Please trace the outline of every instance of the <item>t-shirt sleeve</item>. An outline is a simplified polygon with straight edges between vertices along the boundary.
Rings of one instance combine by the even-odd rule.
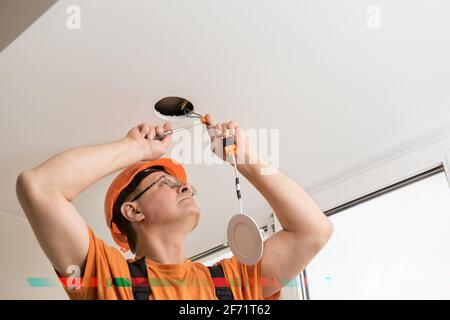
[[[262,292],[263,285],[267,285],[267,283],[263,280],[261,270],[261,258],[257,264],[250,266],[240,263],[234,255],[233,257],[221,260],[220,262],[224,270],[225,276],[232,291],[235,300],[279,300],[281,292],[281,290],[278,291],[271,296],[264,299]]]
[[[129,285],[130,274],[127,263],[123,255],[115,248],[108,245],[102,240],[96,237],[93,231],[88,226],[89,238],[89,248],[84,270],[80,280],[77,283],[74,276],[71,280],[70,276],[61,280],[64,289],[67,293],[70,299],[77,300],[112,300],[121,299],[128,300],[132,299],[132,291]],[[70,288],[75,286],[78,288]]]

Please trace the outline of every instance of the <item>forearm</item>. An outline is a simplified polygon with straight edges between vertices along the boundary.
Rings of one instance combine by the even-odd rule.
[[[35,181],[44,187],[61,193],[67,200],[71,201],[82,192],[98,180],[107,175],[115,171],[125,167],[137,161],[141,160],[141,154],[130,139],[125,138],[111,143],[87,146],[70,149],[57,154],[31,170]]]
[[[252,164],[246,164],[238,165],[238,169],[241,173],[263,196],[271,206],[284,230],[304,235],[310,232],[319,233],[326,235],[331,232],[332,224],[303,188],[302,188],[290,178],[275,168],[271,167],[271,164],[259,157]],[[270,172],[274,174],[260,174],[263,172]]]

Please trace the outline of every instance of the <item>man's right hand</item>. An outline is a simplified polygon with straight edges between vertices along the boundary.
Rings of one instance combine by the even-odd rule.
[[[166,122],[161,126],[157,126],[153,127],[146,123],[142,123],[135,127],[130,130],[125,138],[136,143],[137,148],[142,152],[142,160],[149,160],[147,161],[155,160],[161,157],[166,151],[170,145],[172,139],[171,135],[167,135],[165,138],[161,140],[155,139],[155,137],[160,137],[164,136],[164,132],[172,128],[170,122]]]
[[[162,126],[151,127],[144,123],[131,129],[125,137],[119,141],[114,141],[110,143],[73,148],[57,154],[34,168],[21,172],[17,179],[16,190],[18,199],[39,243],[55,269],[62,275],[66,276],[67,268],[73,265],[79,266],[82,275],[86,261],[90,243],[88,229],[84,220],[72,202],[81,192],[103,177],[128,166],[140,160],[153,160],[158,158],[164,153],[171,143],[171,136],[166,136],[162,141],[153,139],[157,136],[162,136],[165,130],[172,128],[168,122]]]

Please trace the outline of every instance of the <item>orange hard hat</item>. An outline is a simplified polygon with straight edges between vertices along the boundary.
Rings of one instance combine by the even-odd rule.
[[[159,166],[163,167],[166,172],[176,177],[181,182],[186,183],[187,179],[186,172],[181,164],[169,158],[161,158],[153,161],[140,161],[133,164],[125,169],[113,180],[106,193],[104,206],[106,222],[111,232],[113,240],[120,246],[121,250],[125,252],[129,249],[128,241],[126,235],[122,233],[113,221],[113,215],[114,205],[120,194],[129,184],[137,174],[146,169],[152,167]]]

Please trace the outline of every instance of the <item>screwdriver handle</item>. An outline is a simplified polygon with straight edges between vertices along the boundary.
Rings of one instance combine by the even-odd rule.
[[[226,154],[230,155],[232,154],[236,155],[237,151],[237,148],[233,136],[227,136],[229,137],[224,137],[222,140],[223,146],[225,153]]]

